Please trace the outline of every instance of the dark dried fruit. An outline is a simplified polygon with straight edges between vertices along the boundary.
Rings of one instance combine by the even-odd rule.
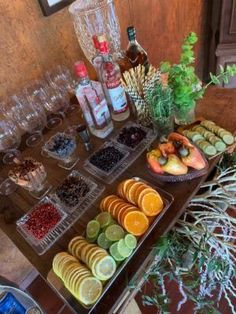
[[[106,172],[110,172],[118,163],[125,155],[119,150],[113,146],[108,146],[106,147],[101,149],[91,156],[89,160],[91,164],[92,164],[96,167]]]
[[[77,177],[69,176],[56,190],[56,194],[62,203],[63,203],[67,206],[72,207],[76,206],[81,200],[81,198],[85,197],[86,195],[90,190],[89,186],[88,185],[84,180],[82,177]]]
[[[122,144],[131,148],[135,148],[146,136],[147,134],[142,128],[138,127],[130,126],[132,127],[125,127],[123,128],[118,136],[117,141]]]

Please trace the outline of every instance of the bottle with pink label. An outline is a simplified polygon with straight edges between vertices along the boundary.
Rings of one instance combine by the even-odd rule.
[[[118,64],[114,61],[109,53],[108,43],[105,36],[103,35],[97,37],[99,43],[99,47],[100,53],[102,57],[102,61],[100,71],[100,77],[102,81],[104,89],[109,96],[109,101],[111,105],[112,115],[113,120],[118,121],[123,121],[129,117],[130,113],[126,96],[125,91],[121,83],[121,72]]]
[[[113,124],[111,118],[110,112],[103,92],[101,84],[99,82],[91,81],[89,80],[87,70],[85,66],[84,62],[80,61],[75,64],[75,71],[77,75],[79,80],[78,84],[76,88],[76,96],[78,100],[82,110],[84,118],[86,121],[91,133],[96,136],[100,138],[104,138],[110,134],[113,129]]]

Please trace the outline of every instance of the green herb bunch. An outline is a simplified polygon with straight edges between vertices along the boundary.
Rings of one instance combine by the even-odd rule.
[[[181,50],[180,60],[179,64],[175,64],[171,65],[170,62],[162,62],[160,66],[161,73],[169,73],[169,77],[168,82],[169,86],[173,89],[174,101],[175,105],[178,110],[187,111],[191,110],[194,106],[196,101],[202,97],[207,87],[211,84],[219,84],[223,81],[226,85],[229,81],[229,78],[236,75],[236,65],[228,65],[225,70],[221,65],[220,69],[220,73],[217,75],[210,74],[211,81],[203,87],[201,82],[195,73],[194,63],[195,61],[194,53],[193,49],[198,39],[197,35],[193,32],[190,32],[184,40]]]
[[[185,39],[182,46],[182,50],[179,64],[175,64],[171,66],[169,62],[161,62],[161,72],[169,72],[169,78],[168,82],[170,86],[173,90],[174,96],[174,102],[177,108],[182,109],[190,110],[194,105],[196,100],[203,96],[203,91],[200,80],[195,73],[195,69],[193,66],[195,60],[194,55],[193,48],[198,39],[195,33],[191,32]]]
[[[156,121],[161,124],[165,124],[169,119],[169,118],[173,116],[174,105],[173,104],[173,94],[172,89],[168,86],[163,86],[161,82],[156,82],[158,83],[155,83],[154,87],[148,91],[146,96],[146,100],[149,106],[151,114],[153,120]]]

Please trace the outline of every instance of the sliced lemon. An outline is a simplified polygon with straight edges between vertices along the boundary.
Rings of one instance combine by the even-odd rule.
[[[102,285],[101,281],[93,277],[90,277],[83,279],[79,286],[79,288],[76,294],[81,302],[86,305],[90,305],[96,302],[100,296],[102,292]]]

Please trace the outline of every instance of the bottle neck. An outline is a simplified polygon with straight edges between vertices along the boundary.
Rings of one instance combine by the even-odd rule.
[[[129,38],[129,44],[132,45],[139,45],[136,39],[137,38]]]
[[[83,86],[90,85],[90,80],[88,76],[84,77],[78,77],[79,84]]]

